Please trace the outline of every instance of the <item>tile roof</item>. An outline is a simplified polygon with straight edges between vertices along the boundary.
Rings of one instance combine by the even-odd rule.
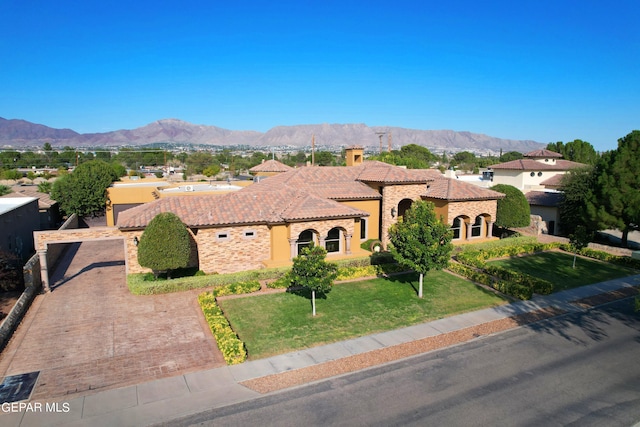
[[[178,196],[163,198],[123,211],[118,217],[117,226],[122,229],[143,228],[160,212],[174,212],[189,227],[202,227],[247,224],[271,224],[310,219],[362,217],[370,215],[367,212],[347,206],[331,200],[321,198],[304,191],[284,188],[277,191],[266,191],[262,193],[240,191],[219,196]]]
[[[44,193],[38,192],[37,186],[26,186],[16,185],[11,187],[13,192],[1,197],[32,197],[38,199],[38,205],[39,209],[48,209],[57,204],[57,201],[53,200],[48,193]]]
[[[490,200],[505,198],[504,194],[456,179],[444,178],[433,181],[427,184],[424,196],[428,198],[440,199],[452,201]]]
[[[523,154],[524,157],[545,158],[563,158],[562,154],[546,149],[540,149]]]
[[[542,206],[553,207],[557,206],[563,197],[563,193],[557,192],[532,191],[525,193],[525,196],[530,205],[538,206]]]
[[[549,170],[564,171],[586,166],[585,164],[575,162],[566,160],[556,160],[555,164],[551,164],[545,163],[531,159],[520,159],[489,166],[489,168],[496,170],[513,170],[534,171]]]
[[[263,172],[284,172],[288,171],[293,170],[293,168],[278,161],[273,159],[267,160],[260,164],[253,167],[248,170],[252,173]]]
[[[560,187],[562,182],[562,180],[565,175],[566,174],[557,174],[547,179],[540,182],[540,185],[543,185],[549,187]]]

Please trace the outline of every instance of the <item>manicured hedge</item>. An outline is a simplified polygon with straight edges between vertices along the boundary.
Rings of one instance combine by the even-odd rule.
[[[216,298],[220,296],[240,294],[255,292],[260,289],[260,283],[256,281],[240,282],[217,288],[212,291],[202,293],[198,296],[198,300],[206,320],[216,340],[218,346],[225,360],[228,365],[238,364],[244,362],[247,356],[246,348],[244,344],[230,326],[227,319],[216,302]]]

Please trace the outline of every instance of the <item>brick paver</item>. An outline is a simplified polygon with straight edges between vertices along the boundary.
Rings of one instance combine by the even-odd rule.
[[[126,285],[123,247],[121,241],[79,243],[70,251],[52,276],[53,293],[38,296],[9,344],[0,356],[0,375],[4,376],[40,370],[41,374],[33,395],[34,399],[52,399],[134,384],[159,378],[222,366],[224,361],[205,322],[197,302],[197,291],[153,296],[135,296],[130,294]]]

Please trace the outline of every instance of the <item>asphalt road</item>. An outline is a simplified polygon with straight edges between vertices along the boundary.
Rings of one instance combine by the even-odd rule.
[[[454,347],[267,396],[251,401],[202,413],[169,423],[173,426],[246,426],[250,425],[271,426],[529,426],[628,426],[640,421],[640,314],[633,313],[632,298],[582,313],[567,315]]]

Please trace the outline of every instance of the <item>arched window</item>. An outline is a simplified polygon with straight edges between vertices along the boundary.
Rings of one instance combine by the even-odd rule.
[[[453,239],[459,239],[461,238],[462,220],[460,217],[456,217],[453,222],[453,226],[451,228],[453,232]]]
[[[474,237],[480,237],[482,234],[482,230],[484,219],[482,216],[477,216],[473,225],[472,224],[471,236]]]
[[[328,233],[325,239],[325,247],[328,253],[333,253],[340,252],[340,241],[341,233],[339,228],[332,228]]]
[[[398,217],[403,217],[406,211],[411,208],[413,201],[414,200],[408,199],[404,199],[399,202],[398,207]]]
[[[298,255],[300,254],[302,250],[306,247],[310,247],[311,245],[314,241],[314,234],[312,230],[305,230],[299,234],[297,244],[297,251]]]

